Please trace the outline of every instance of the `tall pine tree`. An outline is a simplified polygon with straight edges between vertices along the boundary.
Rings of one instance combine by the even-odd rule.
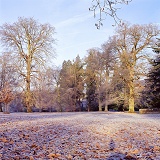
[[[152,67],[148,75],[148,79],[147,80],[149,85],[148,102],[149,106],[151,106],[153,108],[160,108],[160,39],[158,39],[158,44],[157,42],[156,47],[152,48],[155,50],[153,51],[157,53],[157,55],[155,59],[152,64]]]

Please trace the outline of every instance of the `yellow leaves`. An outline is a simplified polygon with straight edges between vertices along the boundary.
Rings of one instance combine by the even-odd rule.
[[[35,144],[33,144],[29,147],[32,148],[37,148],[37,145]]]
[[[43,150],[46,150],[46,145],[44,145],[42,146]]]
[[[154,151],[156,152],[160,152],[160,146],[154,146]]]
[[[29,137],[29,134],[28,134],[24,135],[25,140],[26,139],[29,139],[30,135]]]
[[[73,157],[70,155],[69,154],[66,158],[68,159],[66,160],[72,160]]]
[[[27,138],[29,138],[29,134],[19,134],[19,138],[29,139]]]
[[[16,160],[20,160],[20,156],[15,156],[14,159]]]
[[[0,137],[0,141],[6,143],[9,141],[5,138],[7,137],[2,137],[1,139]]]
[[[96,146],[97,147],[95,148],[100,149],[100,145],[97,141]]]
[[[99,157],[100,156],[96,155],[93,157],[98,159]]]
[[[53,158],[57,158],[61,156],[61,154],[57,153],[51,153],[47,156],[51,159]]]
[[[24,148],[28,145],[24,142],[22,142],[21,146],[22,144],[22,148],[23,146]]]
[[[127,146],[127,148],[130,148],[128,149],[132,148],[132,144],[130,142]]]
[[[30,155],[29,160],[34,160],[33,156],[31,156]]]
[[[62,157],[61,156],[61,154],[57,153],[51,153],[47,156],[51,159],[58,158]],[[68,160],[72,160],[73,158],[73,156],[69,154],[69,156],[68,154],[65,158]]]
[[[88,149],[86,149],[86,152],[89,153],[91,151]]]
[[[15,141],[11,140],[10,139],[9,144],[13,145],[11,144],[14,144],[14,142]]]
[[[138,154],[140,152],[138,151],[140,150],[136,149],[130,152],[133,154]]]

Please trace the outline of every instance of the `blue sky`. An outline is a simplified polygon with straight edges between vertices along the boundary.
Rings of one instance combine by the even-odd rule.
[[[57,55],[53,62],[56,65],[61,65],[63,61],[68,59],[72,60],[79,54],[82,59],[87,53],[87,50],[94,47],[100,47],[108,38],[114,34],[115,27],[111,25],[115,23],[112,18],[108,16],[103,23],[103,27],[98,31],[94,25],[98,17],[94,19],[92,11],[90,13],[88,9],[91,5],[91,0],[0,0],[0,25],[4,24],[5,22],[10,23],[17,21],[18,17],[32,17],[37,20],[41,23],[49,23],[56,28],[56,33],[55,37],[57,40],[57,45],[55,46]],[[137,23],[140,24],[144,24],[153,23],[160,24],[160,0],[134,0],[128,5],[123,5],[121,9],[117,13],[120,18],[133,24]]]

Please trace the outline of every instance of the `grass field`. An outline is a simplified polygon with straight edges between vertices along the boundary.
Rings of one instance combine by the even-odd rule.
[[[73,112],[71,113],[16,113],[6,114],[0,113],[0,159],[5,160],[25,160],[45,160],[49,159],[72,160],[72,159],[79,160],[83,159],[90,160],[124,160],[122,159],[134,160],[138,159],[143,160],[160,160],[160,114],[133,114],[117,112]]]

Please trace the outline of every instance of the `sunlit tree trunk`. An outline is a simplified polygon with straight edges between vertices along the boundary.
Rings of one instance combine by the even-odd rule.
[[[101,70],[99,75],[99,79],[98,92],[98,103],[99,111],[102,111],[102,99],[104,98],[101,97],[102,89],[101,87],[102,83],[102,70]]]
[[[99,111],[102,111],[102,104],[100,98],[100,93],[99,96],[99,102],[98,100],[99,106]]]
[[[62,107],[60,103],[61,101],[60,93],[60,89],[58,85],[57,85],[56,89],[57,87],[57,100],[58,106],[60,111],[62,111]]]
[[[135,99],[134,101],[134,94],[135,96],[134,90],[135,86],[134,88],[134,76],[133,69],[130,69],[130,72],[129,77],[130,75],[129,79],[130,79],[128,84],[129,88],[129,112],[133,113],[134,111],[135,104],[134,103]]]
[[[25,94],[26,102],[27,112],[32,112],[31,103],[31,97],[30,84],[30,80],[27,80],[26,83],[26,96]]]
[[[133,86],[129,88],[130,92],[129,97],[129,112],[134,113],[134,90]]]
[[[108,112],[108,104],[106,104],[105,107],[105,111]]]
[[[26,103],[27,111],[28,113],[32,112],[32,108],[31,104],[32,106],[31,101],[32,101],[31,92],[31,83],[30,85],[31,81],[31,71],[32,57],[30,42],[29,38],[28,40],[28,56],[26,58],[26,65],[27,63],[26,68],[27,72],[26,79],[26,96],[25,94],[26,98]]]
[[[109,64],[106,64],[106,95],[105,108],[106,113],[108,111],[108,107],[109,95],[109,70],[107,66]]]

